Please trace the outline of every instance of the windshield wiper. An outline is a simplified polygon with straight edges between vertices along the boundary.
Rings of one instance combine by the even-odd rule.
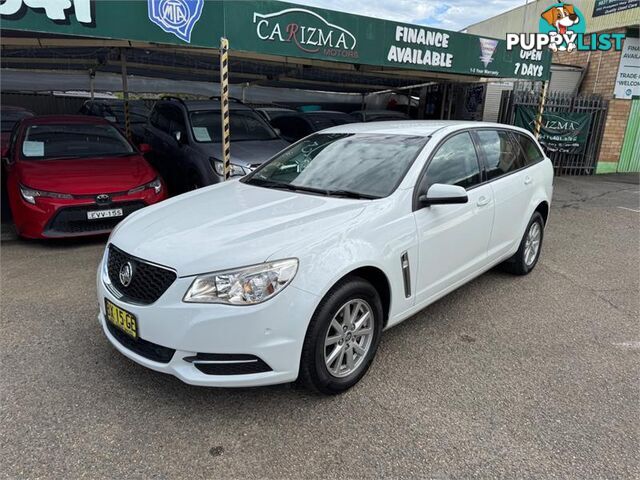
[[[381,197],[365,194],[361,194],[356,192],[344,190],[326,190],[328,196],[339,197],[359,199],[376,199]]]
[[[256,178],[252,178],[246,182],[246,183],[264,187],[268,188],[281,189],[292,191],[299,191],[312,193],[324,195],[329,195],[329,192],[326,190],[318,189],[310,187],[300,186],[280,182],[276,182],[268,180],[264,180]]]

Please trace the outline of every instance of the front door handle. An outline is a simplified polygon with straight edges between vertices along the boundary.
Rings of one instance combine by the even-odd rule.
[[[489,197],[481,196],[477,201],[477,206],[483,206],[487,205],[490,201],[490,199]]]
[[[534,179],[530,176],[526,176],[524,180],[524,184],[527,185],[531,184],[533,180]]]

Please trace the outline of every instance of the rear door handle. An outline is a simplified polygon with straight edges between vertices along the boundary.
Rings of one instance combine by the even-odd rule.
[[[524,180],[524,184],[527,185],[531,184],[533,180],[534,179],[530,176],[526,176]]]
[[[477,206],[483,206],[487,205],[490,201],[490,199],[489,197],[481,196],[477,201]]]

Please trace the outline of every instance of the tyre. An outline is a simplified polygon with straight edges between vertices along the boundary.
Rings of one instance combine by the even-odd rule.
[[[301,357],[299,381],[314,391],[329,395],[341,393],[355,385],[366,373],[375,355],[381,335],[383,320],[383,310],[381,301],[377,291],[369,282],[359,277],[350,277],[338,283],[324,298],[313,315],[307,331]]]
[[[518,250],[511,258],[502,264],[502,269],[510,273],[518,275],[525,275],[531,272],[537,263],[541,252],[544,233],[544,220],[539,212],[535,212],[532,217],[526,229]]]

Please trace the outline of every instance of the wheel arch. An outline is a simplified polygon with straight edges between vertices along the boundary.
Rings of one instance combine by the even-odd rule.
[[[535,209],[534,212],[539,212],[543,218],[543,221],[545,225],[546,226],[549,214],[549,203],[546,201],[541,201]]]
[[[378,293],[380,297],[383,309],[384,320],[383,324],[383,328],[385,328],[388,322],[391,305],[391,286],[388,278],[384,271],[377,267],[369,265],[359,267],[345,274],[334,283],[334,287],[338,283],[350,277],[359,277],[371,283]]]

